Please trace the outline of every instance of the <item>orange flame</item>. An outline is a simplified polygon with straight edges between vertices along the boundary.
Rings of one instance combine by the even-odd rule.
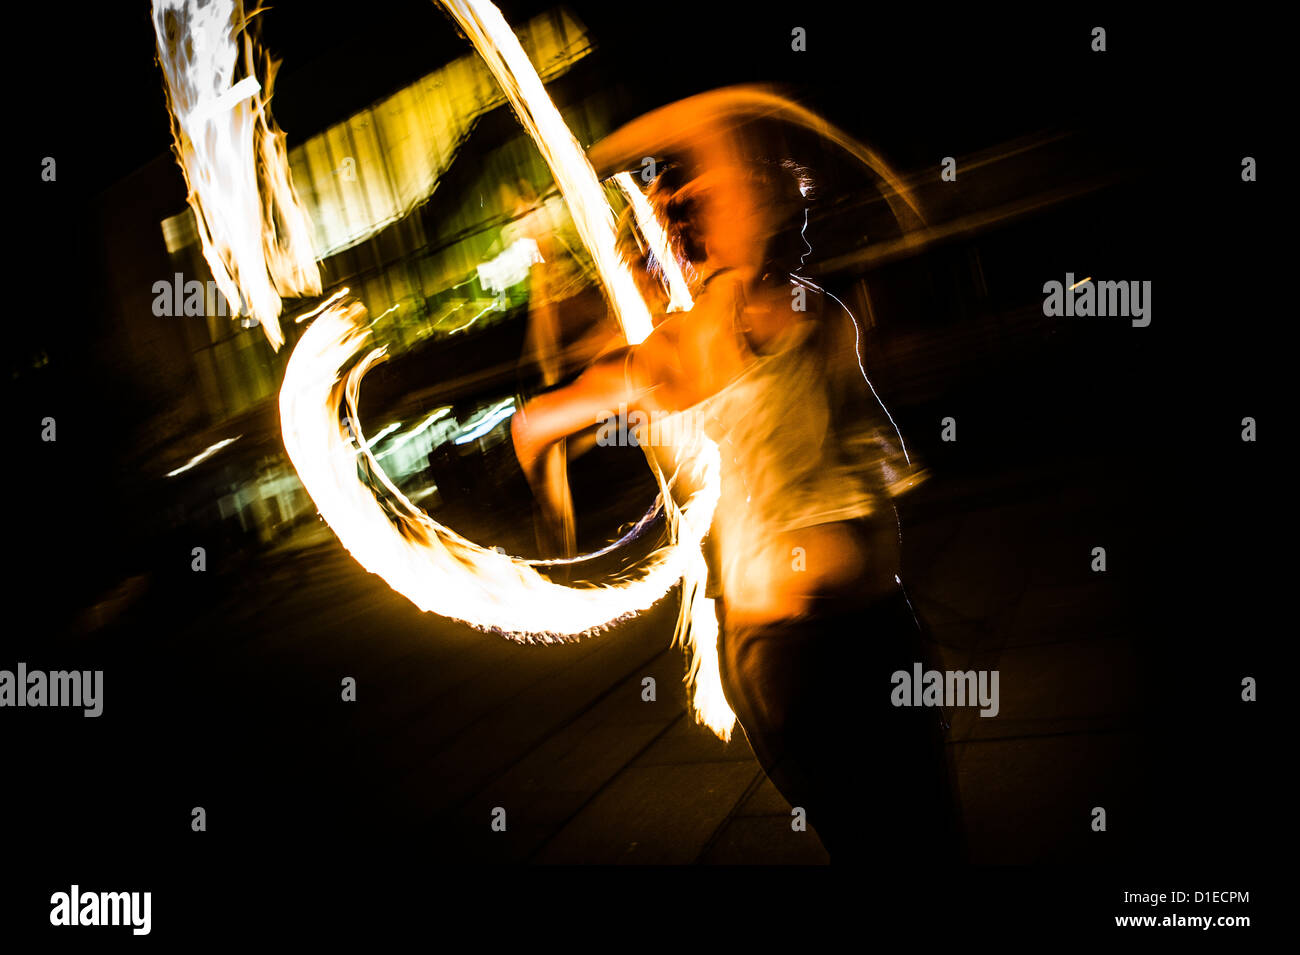
[[[712,602],[704,597],[705,562],[700,547],[720,494],[720,458],[717,446],[699,431],[683,432],[676,468],[669,478],[652,458],[674,539],[625,578],[606,585],[572,587],[555,584],[540,574],[533,563],[479,546],[434,521],[407,499],[384,474],[363,436],[349,437],[339,421],[343,404],[354,423],[361,377],[385,356],[382,348],[365,353],[364,307],[342,295],[325,303],[292,352],[280,394],[281,430],[288,455],[319,511],[355,559],[421,608],[526,642],[548,642],[581,636],[648,608],[684,579],[686,595],[676,637],[692,654],[686,677],[696,718],[727,740],[736,721],[722,694],[716,650],[717,622]],[[241,0],[154,0],[154,20],[177,151],[207,258],[222,294],[236,307],[246,301],[275,348],[284,340],[278,323],[282,296],[320,292],[320,279],[308,238],[308,220],[293,190],[283,138],[266,108],[276,66],[268,64],[259,83]],[[614,216],[591,164],[546,93],[538,74],[499,11],[489,3],[446,0],[445,4],[482,56],[555,175],[583,242],[591,253],[630,344],[642,342],[652,331],[649,311],[616,247]],[[356,475],[359,454],[395,502],[395,520]],[[633,184],[629,195],[648,235],[655,232],[644,199]],[[668,277],[678,307],[690,307],[681,273]],[[241,36],[246,76],[233,81]],[[677,269],[672,255],[660,254],[665,269]],[[689,488],[680,506],[671,492]]]

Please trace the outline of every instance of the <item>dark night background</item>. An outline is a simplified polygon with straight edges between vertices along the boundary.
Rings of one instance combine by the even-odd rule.
[[[628,115],[695,92],[745,81],[775,81],[910,172],[1032,133],[1072,131],[1072,159],[1083,168],[1122,171],[1121,182],[980,238],[958,239],[872,273],[884,287],[929,288],[906,318],[940,341],[951,313],[974,307],[968,290],[946,278],[970,241],[982,247],[991,302],[1026,303],[1067,272],[1153,282],[1153,324],[1140,330],[1121,320],[1071,328],[963,373],[921,403],[900,402],[900,423],[943,487],[977,487],[989,477],[1028,468],[1061,476],[1061,523],[1043,523],[1037,544],[997,556],[1008,567],[1086,570],[1080,555],[1104,541],[1112,569],[1095,584],[1128,648],[1122,678],[1138,685],[1134,759],[1110,773],[1106,848],[1044,847],[1037,859],[1085,902],[1061,901],[1091,919],[1117,914],[1116,887],[1246,887],[1264,897],[1265,871],[1282,835],[1277,760],[1286,530],[1281,492],[1283,323],[1292,321],[1282,219],[1292,209],[1280,143],[1282,79],[1277,26],[1248,15],[1204,22],[1097,9],[1015,15],[981,5],[951,13],[924,5],[907,14],[828,4],[649,5],[570,2],[598,46],[591,69],[620,87]],[[258,673],[224,659],[223,641],[243,646],[247,633],[177,644],[170,621],[200,620],[216,599],[164,542],[133,532],[145,496],[119,461],[117,437],[142,410],[127,376],[101,359],[95,335],[103,298],[101,231],[84,211],[104,189],[168,150],[170,138],[147,4],[95,4],[73,14],[35,6],[13,12],[8,61],[10,228],[6,369],[49,355],[43,374],[6,375],[9,611],[0,666],[106,668],[106,716],[87,722],[75,710],[0,713],[8,923],[46,920],[49,893],[69,884],[152,888],[156,936],[186,911],[203,925],[204,902],[183,897],[191,886],[220,884],[273,893],[295,878],[368,882],[395,869],[442,882],[451,863],[480,861],[466,845],[439,846],[374,781],[362,744],[331,744],[351,731],[347,718],[323,714],[337,681],[322,663],[324,692],[272,654]],[[432,2],[346,4],[285,0],[267,12],[263,40],[284,62],[272,108],[292,144],[464,53],[467,46]],[[61,626],[115,579],[168,562],[126,641],[110,629],[89,640],[62,635]],[[985,899],[990,920],[1023,915],[971,872],[931,873],[945,894]],[[195,850],[188,807],[225,802],[242,807]],[[266,599],[257,567],[241,580],[209,575],[256,606]],[[1087,777],[1067,781],[1083,812],[1096,803]],[[936,421],[956,416],[960,442],[940,444]],[[1087,41],[1093,25],[1107,27],[1109,52],[1093,55]],[[512,24],[552,5],[505,3]],[[1239,702],[1241,676],[1258,678],[1260,703]],[[58,158],[58,185],[39,182],[40,158]],[[1045,881],[1029,870],[1000,876],[1022,890]],[[790,27],[808,29],[808,53],[789,51]],[[1240,182],[1243,155],[1258,159],[1260,182]],[[58,444],[40,442],[39,420],[57,418]],[[1244,415],[1260,422],[1257,444],[1239,440]],[[878,369],[886,402],[907,387]],[[846,731],[846,750],[870,761],[870,748]]]

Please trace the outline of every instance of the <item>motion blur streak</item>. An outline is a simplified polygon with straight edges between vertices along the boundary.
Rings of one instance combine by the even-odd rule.
[[[628,172],[620,172],[613,177],[628,198],[638,227],[647,240],[669,293],[668,311],[685,311],[693,307],[693,300],[679,263],[671,250],[667,235],[657,219],[649,202]]]
[[[711,143],[726,127],[753,120],[776,120],[804,128],[837,145],[856,159],[879,179],[884,187],[881,192],[904,233],[923,227],[926,221],[918,200],[880,155],[819,115],[772,89],[754,84],[732,86],[695,95],[670,106],[652,111],[629,123],[601,142],[590,159],[601,172],[640,158],[648,141],[654,141],[658,152],[696,151],[699,143]]]
[[[683,602],[675,638],[691,655],[686,678],[688,694],[696,720],[709,728],[724,741],[729,740],[735,725],[735,716],[723,694],[717,649],[719,630],[715,600],[706,596],[708,567],[702,551],[696,551],[683,580]],[[620,172],[613,177],[628,198],[638,227],[649,245],[669,294],[668,311],[683,311],[691,309],[694,303],[679,261],[671,249],[666,233],[649,203],[630,173]],[[708,442],[707,437],[697,436],[698,440]]]
[[[551,100],[530,60],[498,9],[490,3],[473,0],[442,0],[442,4],[469,38],[497,80],[523,126],[533,139],[553,173],[581,239],[592,255],[629,344],[639,344],[652,330],[650,315],[627,266],[617,251],[614,215],[589,160]]]
[[[282,431],[287,452],[317,508],[355,559],[421,608],[527,643],[557,642],[592,632],[653,606],[683,576],[711,522],[718,495],[720,462],[716,447],[696,448],[683,479],[698,489],[683,506],[677,531],[685,545],[664,547],[650,556],[636,575],[609,585],[565,586],[548,581],[527,561],[484,548],[441,526],[410,501],[384,475],[361,433],[351,439],[338,414],[344,403],[354,422],[360,380],[366,371],[383,358],[383,349],[373,349],[358,361],[370,334],[364,327],[364,308],[354,302],[332,305],[315,320],[291,353],[280,397]],[[358,479],[358,463],[382,486],[388,511],[368,485]]]
[[[277,65],[254,48],[242,0],[153,0],[153,21],[171,118],[175,154],[183,172],[204,255],[219,288],[236,316],[246,312],[259,322],[272,346],[278,350],[284,339],[278,320],[284,298],[320,293],[320,278],[310,238],[310,224],[291,182],[285,138],[270,115],[269,103]],[[233,81],[242,49],[244,78]]]
[[[405,497],[385,474],[360,431],[357,401],[362,376],[385,356],[381,348],[360,356],[368,339],[364,308],[343,291],[327,300],[292,352],[280,393],[281,430],[288,455],[318,510],[357,561],[419,607],[527,642],[554,642],[596,631],[652,606],[683,578],[686,595],[676,637],[693,652],[687,675],[697,719],[728,739],[735,719],[722,696],[716,656],[717,623],[711,602],[703,597],[705,566],[700,546],[711,522],[721,486],[719,449],[701,433],[687,438],[671,480],[652,458],[672,538],[625,577],[607,584],[565,587],[542,577],[534,564],[477,545],[437,523]],[[279,322],[282,296],[320,293],[320,279],[309,241],[309,223],[292,187],[284,141],[266,109],[276,65],[266,62],[261,83],[241,0],[154,0],[154,23],[172,118],[176,154],[185,176],[205,255],[221,291],[236,310],[245,303],[276,349],[284,341]],[[614,216],[592,166],[546,93],[541,80],[500,13],[491,4],[448,2],[447,8],[470,37],[552,170],[584,243],[591,252],[629,344],[641,343],[652,331],[649,310],[616,248]],[[680,476],[691,491],[680,507],[671,493]],[[241,40],[246,75],[233,84]],[[345,403],[353,436],[339,419]],[[664,254],[665,276],[677,266]],[[678,271],[674,285],[686,289]],[[703,624],[692,629],[693,613]]]
[[[485,60],[552,172],[583,242],[590,252],[629,344],[641,344],[653,329],[648,308],[617,248],[614,216],[592,165],[547,93],[537,72],[497,7],[483,0],[440,0]],[[692,655],[686,679],[695,719],[728,740],[736,719],[723,695],[716,651],[717,623],[713,601],[704,597],[707,568],[700,546],[709,524],[700,529],[676,508],[669,483],[652,450],[645,451],[661,488],[661,495],[678,543],[672,546],[673,566],[679,567],[683,578],[683,604],[675,639]],[[697,474],[703,466],[712,471],[709,485],[695,494],[707,493],[715,505],[721,476],[712,466],[721,456],[710,438],[698,432],[687,438],[688,446],[675,448],[679,468]],[[655,251],[669,276],[667,242]],[[646,202],[635,185],[625,181],[637,195],[627,195],[635,207]],[[683,292],[686,285],[678,270],[676,282],[669,277],[670,292],[676,284]]]

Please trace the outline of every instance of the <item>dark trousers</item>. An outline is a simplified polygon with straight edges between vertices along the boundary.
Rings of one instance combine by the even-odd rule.
[[[762,768],[792,806],[802,808],[834,862],[866,861],[904,866],[958,861],[964,857],[956,792],[944,741],[943,713],[935,707],[895,707],[891,702],[894,671],[912,673],[913,663],[930,666],[920,625],[902,589],[863,609],[822,612],[812,617],[758,628],[729,629],[724,618],[718,651],[724,691]]]

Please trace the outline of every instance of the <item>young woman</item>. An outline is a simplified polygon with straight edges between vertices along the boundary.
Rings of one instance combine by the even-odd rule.
[[[688,410],[722,450],[722,493],[706,548],[720,622],[719,656],[725,693],[762,768],[791,805],[802,809],[835,861],[884,854],[900,863],[950,858],[959,852],[955,807],[937,710],[893,707],[891,674],[927,662],[920,631],[901,584],[898,522],[889,499],[920,480],[862,370],[853,318],[798,274],[806,183],[790,165],[751,161],[727,133],[694,143],[683,161],[663,168],[649,195],[692,286],[693,309],[664,316],[644,343],[608,354],[571,384],[533,399],[511,424],[518,458],[548,514],[572,514],[563,483],[555,480],[562,440],[593,425],[603,411],[623,405],[648,417]]]

